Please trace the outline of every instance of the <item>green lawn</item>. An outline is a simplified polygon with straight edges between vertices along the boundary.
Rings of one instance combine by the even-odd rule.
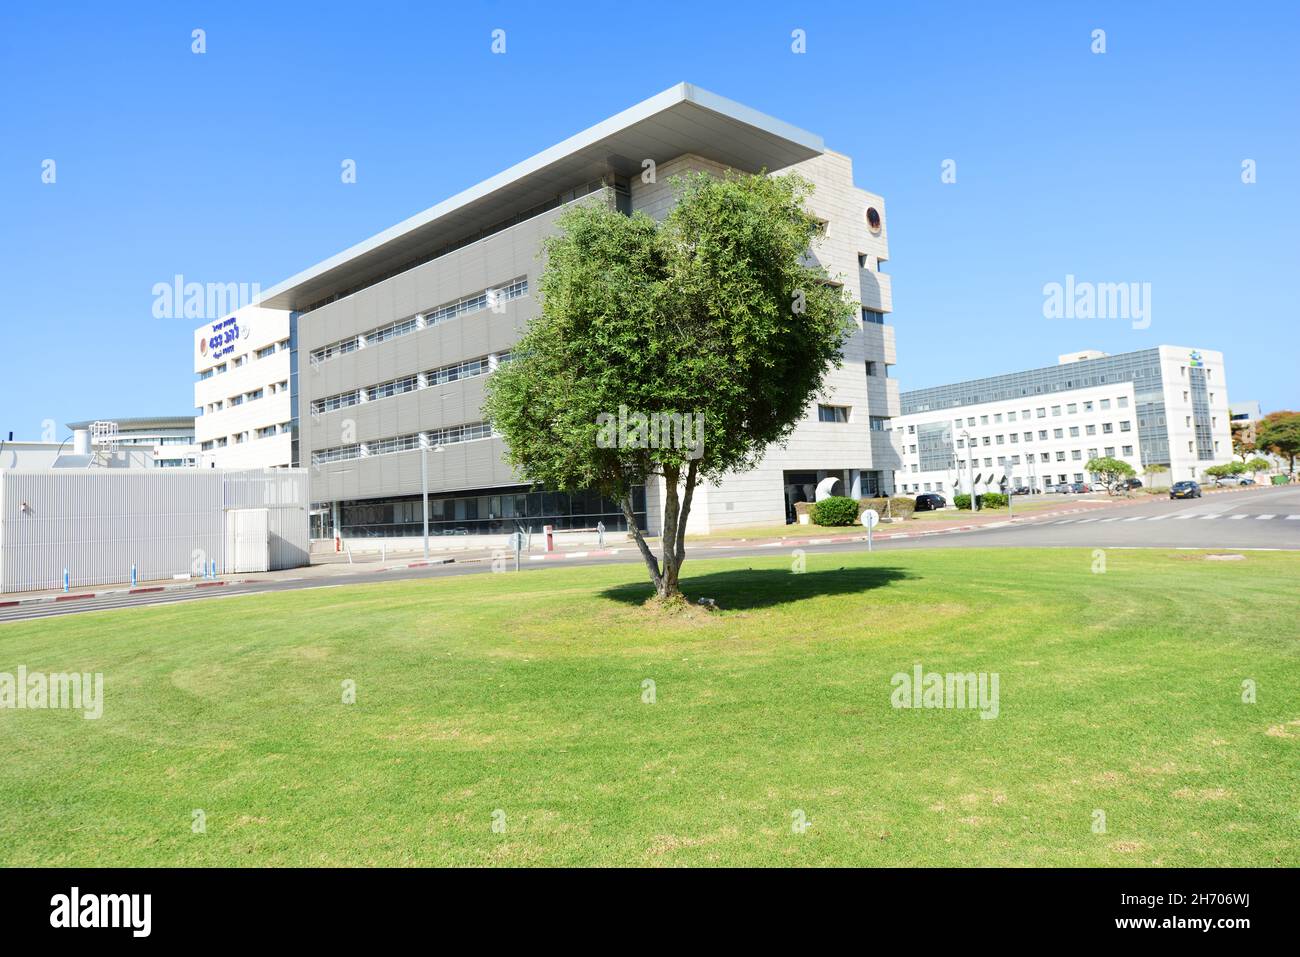
[[[1300,859],[1300,554],[1252,552],[1241,562],[1210,561],[1200,553],[1109,550],[1103,575],[1088,550],[960,550],[806,556],[806,572],[793,575],[787,554],[750,561],[687,561],[687,593],[715,597],[723,611],[671,615],[641,607],[643,570],[633,565],[565,568],[243,597],[0,626],[0,671],[103,671],[105,714],[96,722],[67,711],[0,711],[0,865],[726,864],[827,865],[1296,865]],[[998,673],[999,717],[983,721],[975,710],[893,709],[891,676],[921,663],[927,671]],[[1259,703],[1241,702],[1242,680],[1255,681]],[[341,703],[343,680],[356,681],[356,704]],[[206,834],[191,832],[193,810],[206,814]],[[642,703],[644,680],[655,682],[655,703]],[[1094,811],[1106,813],[1106,833],[1093,833]],[[802,834],[791,827],[799,811],[812,823]]]

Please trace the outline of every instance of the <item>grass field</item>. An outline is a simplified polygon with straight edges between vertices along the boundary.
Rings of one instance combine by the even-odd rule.
[[[1300,554],[1258,553],[1227,563],[1189,552],[1108,551],[1103,574],[1088,550],[960,550],[807,556],[806,571],[792,575],[789,557],[686,563],[688,594],[716,598],[722,611],[674,614],[644,608],[643,569],[632,565],[542,570],[222,599],[0,626],[0,670],[104,672],[105,704],[99,721],[68,711],[0,711],[0,863],[7,865],[719,865],[1297,865],[1300,857]],[[999,716],[984,721],[975,710],[891,708],[891,677],[920,663],[926,671],[998,673]],[[342,703],[344,680],[356,681],[356,703]],[[1242,703],[1244,680],[1257,686],[1258,703]],[[195,810],[203,811],[206,833],[193,832]]]

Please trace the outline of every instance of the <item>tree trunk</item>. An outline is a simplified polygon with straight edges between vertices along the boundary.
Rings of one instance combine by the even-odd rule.
[[[620,503],[630,530],[646,564],[657,593],[662,593],[663,579],[658,561],[646,542],[643,534],[637,525],[632,505],[631,493],[629,491]]]
[[[635,521],[630,494],[626,496],[620,504],[648,570],[658,598],[667,599],[681,596],[679,581],[680,570],[685,558],[685,533],[697,478],[697,463],[692,461],[687,469],[684,492],[679,496],[678,484],[682,477],[680,468],[673,466],[664,468],[665,496],[663,511],[663,526],[661,534],[662,565],[649,546]]]

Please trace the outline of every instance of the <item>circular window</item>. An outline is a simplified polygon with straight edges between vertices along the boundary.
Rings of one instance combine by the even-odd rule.
[[[869,228],[873,231],[879,231],[881,228],[881,217],[877,210],[873,207],[869,207],[866,211],[866,218]]]

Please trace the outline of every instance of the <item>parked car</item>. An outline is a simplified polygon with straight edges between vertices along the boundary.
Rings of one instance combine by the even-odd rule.
[[[1059,483],[1053,487],[1053,491],[1058,494],[1069,494],[1071,490],[1071,486],[1066,483]]]
[[[946,500],[943,496],[936,493],[924,493],[916,497],[914,510],[918,512],[922,511],[935,510],[944,508],[947,504]]]
[[[1242,486],[1252,486],[1256,485],[1255,480],[1250,478],[1244,478],[1238,483]]]
[[[1070,491],[1076,494],[1081,494],[1090,493],[1092,489],[1090,484],[1081,482],[1075,482],[1070,485]]]
[[[1028,486],[1021,485],[1014,488],[1011,492],[1012,495],[1030,495],[1038,492],[1038,489],[1032,489]]]
[[[1118,482],[1115,486],[1115,491],[1129,491],[1143,487],[1143,482],[1135,477],[1131,477]]]
[[[1214,484],[1217,487],[1233,487],[1245,484],[1249,480],[1238,476],[1223,476],[1215,479]]]
[[[1174,482],[1170,489],[1170,499],[1198,498],[1202,497],[1202,491],[1200,486],[1197,482],[1189,480]]]

